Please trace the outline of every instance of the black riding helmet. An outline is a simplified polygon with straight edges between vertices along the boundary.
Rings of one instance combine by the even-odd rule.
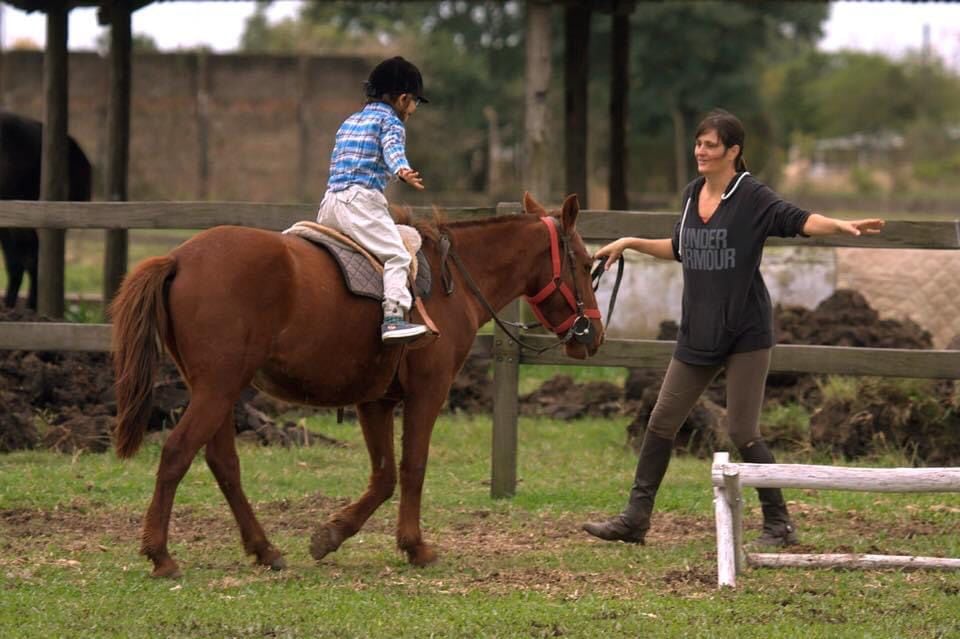
[[[396,95],[407,93],[414,95],[420,102],[427,103],[428,101],[423,95],[423,83],[421,74],[415,65],[397,55],[380,63],[374,68],[365,84],[366,95],[370,98],[378,98],[383,95]]]

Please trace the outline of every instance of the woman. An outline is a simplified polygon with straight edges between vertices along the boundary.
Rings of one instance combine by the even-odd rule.
[[[759,269],[765,240],[769,236],[820,236],[841,233],[855,235],[878,233],[885,223],[879,219],[845,221],[810,213],[787,202],[748,173],[743,158],[745,132],[739,120],[727,111],[712,111],[696,130],[695,156],[700,177],[688,185],[682,194],[683,213],[671,239],[621,238],[598,250],[595,257],[606,259],[608,269],[627,248],[662,259],[675,259],[683,264],[684,282],[681,323],[676,347],[647,427],[627,505],[623,512],[605,521],[583,524],[584,531],[603,540],[643,543],[649,527],[655,496],[668,465],[675,436],[700,395],[722,368],[726,371],[728,432],[745,463],[773,463],[775,459],[760,435],[759,418],[774,339],[771,302]],[[758,544],[772,546],[797,544],[797,537],[779,488],[757,488],[765,522]]]

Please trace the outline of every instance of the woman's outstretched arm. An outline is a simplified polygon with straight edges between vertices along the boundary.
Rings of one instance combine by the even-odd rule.
[[[840,233],[858,236],[864,233],[869,234],[878,234],[886,222],[881,219],[865,219],[848,221],[828,217],[814,213],[809,216],[803,227],[803,234],[809,236],[820,236],[831,235]]]
[[[627,248],[664,260],[675,260],[671,239],[667,238],[661,239],[650,239],[630,237],[624,237],[616,240],[599,249],[593,256],[597,259],[606,257],[605,269],[609,269],[618,259]]]

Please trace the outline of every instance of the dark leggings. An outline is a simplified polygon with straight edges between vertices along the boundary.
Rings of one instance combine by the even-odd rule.
[[[674,439],[681,426],[705,389],[721,369],[726,369],[727,427],[729,437],[735,446],[739,448],[760,437],[759,419],[770,362],[772,349],[764,349],[748,352],[731,354],[724,364],[709,366],[690,365],[673,358],[670,362],[655,406],[648,422],[648,431],[667,439]]]

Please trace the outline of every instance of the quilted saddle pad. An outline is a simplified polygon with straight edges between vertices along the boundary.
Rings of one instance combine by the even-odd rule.
[[[382,264],[351,239],[336,231],[313,222],[306,221],[297,223],[282,232],[286,234],[296,235],[326,249],[340,266],[347,288],[354,294],[382,301],[383,294]],[[429,298],[432,282],[430,266],[421,248],[421,239],[416,230],[408,226],[397,225],[414,261],[410,270],[414,274],[415,296],[425,299]]]

